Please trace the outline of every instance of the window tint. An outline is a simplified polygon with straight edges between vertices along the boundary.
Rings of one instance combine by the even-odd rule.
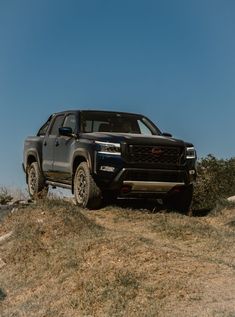
[[[98,118],[94,120],[85,120],[83,123],[83,128],[84,132],[90,133],[91,132],[114,132],[127,133],[131,133],[140,134],[140,131],[139,126],[136,120],[137,119],[129,118],[123,118],[111,117],[109,118],[103,118],[107,121],[102,120],[102,118]]]
[[[83,131],[87,133],[93,132],[92,131],[92,127],[93,121],[91,120],[86,120],[84,121],[83,122]]]
[[[110,132],[111,130],[110,124],[109,122],[94,120],[95,121],[87,120],[84,123],[84,132],[90,133],[91,132]]]
[[[50,135],[58,135],[59,133],[59,129],[62,125],[63,120],[64,116],[62,115],[58,116],[57,116],[54,121],[53,124],[52,129],[51,127]]]
[[[63,127],[68,127],[72,128],[73,133],[75,132],[76,126],[76,116],[73,114],[69,114],[71,115],[66,116],[65,120],[63,124]]]
[[[87,133],[98,132],[130,133],[132,134],[159,135],[161,134],[160,130],[156,127],[146,118],[139,115],[129,114],[125,113],[103,112],[94,112],[90,111],[86,112],[84,111],[82,114],[81,125],[82,131]]]

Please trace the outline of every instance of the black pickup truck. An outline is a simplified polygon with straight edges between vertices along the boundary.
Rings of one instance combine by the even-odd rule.
[[[138,114],[118,112],[83,110],[74,110],[52,114],[39,130],[36,136],[27,137],[24,144],[24,158],[23,167],[26,174],[26,181],[28,185],[29,194],[33,197],[39,197],[47,193],[48,186],[69,188],[75,196],[76,201],[78,205],[92,209],[99,208],[102,202],[108,203],[119,197],[146,197],[160,199],[171,208],[185,212],[189,210],[191,204],[193,191],[193,183],[196,177],[196,152],[192,144],[172,138],[170,134],[161,132],[149,119],[142,115]]]

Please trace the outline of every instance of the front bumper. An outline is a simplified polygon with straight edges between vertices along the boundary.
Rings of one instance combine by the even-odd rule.
[[[185,183],[167,182],[162,182],[136,181],[124,181],[123,183],[123,187],[121,187],[125,190],[123,192],[125,195],[125,191],[128,192],[128,187],[130,188],[130,192],[134,194],[143,193],[160,193],[164,194],[169,192],[171,190],[176,187],[181,187],[185,186]]]
[[[95,179],[102,190],[109,191],[114,191],[119,194],[124,195],[140,194],[145,196],[149,194],[159,194],[159,196],[166,194],[175,188],[187,186],[193,183],[196,178],[195,162],[192,160],[187,160],[186,164],[179,166],[164,166],[164,168],[155,164],[134,164],[124,161],[123,156],[98,154],[95,161]]]
[[[101,186],[104,190],[115,191],[121,195],[129,196],[138,194],[145,195],[154,194],[158,194],[161,196],[166,194],[173,189],[176,188],[187,186],[193,183],[196,177],[196,173],[195,170],[166,170],[154,169],[126,168],[122,168],[116,175],[110,179],[112,172],[99,172],[99,180],[104,180]]]

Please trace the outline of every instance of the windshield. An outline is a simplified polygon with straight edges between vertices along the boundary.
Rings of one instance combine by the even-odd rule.
[[[121,113],[99,112],[95,112],[90,111],[82,113],[82,128],[81,126],[82,131],[87,133],[98,132],[102,132],[125,133],[138,134],[149,135],[159,135],[162,133],[146,118],[141,116],[129,114]]]

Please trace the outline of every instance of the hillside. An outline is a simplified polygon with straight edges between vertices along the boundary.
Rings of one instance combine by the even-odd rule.
[[[235,209],[226,209],[198,217],[189,217],[176,213],[169,213],[151,208],[144,209],[136,203],[139,209],[126,206],[107,207],[95,212],[79,209],[69,203],[57,200],[48,200],[17,209],[4,218],[0,223],[0,237],[12,231],[11,236],[0,242],[0,317],[35,316],[40,317],[115,316],[211,316],[226,317],[235,315]]]

